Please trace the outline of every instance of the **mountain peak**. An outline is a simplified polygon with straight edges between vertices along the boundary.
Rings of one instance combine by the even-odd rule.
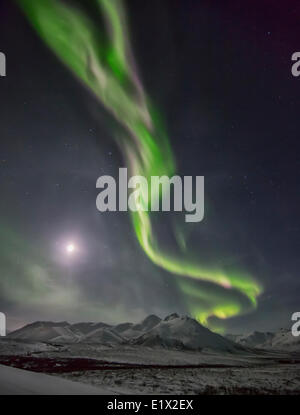
[[[165,317],[164,321],[169,321],[180,317],[179,316],[177,313],[173,313]]]
[[[148,316],[142,321],[142,324],[146,324],[152,322],[150,323],[155,322],[159,322],[162,320],[159,317],[153,314],[152,314]]]
[[[154,327],[134,340],[133,344],[148,346],[153,346],[183,348],[191,350],[201,350],[205,348],[210,349],[220,350],[224,352],[231,352],[242,349],[242,347],[235,344],[232,341],[228,340],[204,327],[193,318],[186,316],[181,317],[176,313],[172,313]]]
[[[136,330],[146,331],[150,330],[158,324],[161,320],[158,316],[152,314],[148,316],[141,321],[141,323],[137,324],[134,326],[132,327]]]

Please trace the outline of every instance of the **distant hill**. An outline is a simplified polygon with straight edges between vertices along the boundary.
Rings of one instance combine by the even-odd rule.
[[[49,342],[49,341],[66,342],[75,342],[79,341],[82,336],[82,333],[74,327],[72,327],[69,323],[65,322],[42,322],[40,321],[27,325],[22,328],[17,330],[10,333],[7,337],[20,340],[25,340]]]
[[[289,329],[281,329],[276,332],[261,332],[255,331],[246,335],[227,335],[226,337],[231,340],[245,347],[273,350],[296,351],[300,351],[300,337],[294,337]]]

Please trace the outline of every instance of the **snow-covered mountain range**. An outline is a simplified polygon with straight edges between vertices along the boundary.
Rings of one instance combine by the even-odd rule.
[[[137,324],[129,323],[124,323],[116,325],[110,325],[103,323],[82,323],[70,324],[67,322],[36,322],[25,326],[9,334],[8,338],[20,340],[54,343],[91,343],[117,345],[126,344],[153,347],[176,348],[194,350],[210,349],[215,350],[232,352],[242,350],[243,347],[226,338],[212,332],[208,329],[204,327],[195,320],[186,316],[181,317],[176,314],[171,314],[163,320],[154,315],[150,315]]]
[[[54,343],[81,343],[111,345],[136,345],[148,347],[158,347],[191,350],[199,350],[208,349],[233,353],[255,348],[273,350],[300,351],[300,337],[293,337],[290,330],[282,329],[277,332],[255,332],[245,335],[230,335],[222,336],[211,331],[192,318],[185,316],[180,316],[175,313],[163,319],[151,314],[138,324],[130,323],[123,323],[116,325],[111,325],[101,322],[97,323],[85,322],[73,324],[66,322],[47,322],[41,321],[30,324],[10,333],[7,337],[15,340]]]

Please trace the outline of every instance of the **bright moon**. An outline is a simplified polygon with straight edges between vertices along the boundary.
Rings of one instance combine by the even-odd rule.
[[[72,253],[74,252],[75,248],[74,244],[68,244],[66,247],[67,252],[71,254]]]

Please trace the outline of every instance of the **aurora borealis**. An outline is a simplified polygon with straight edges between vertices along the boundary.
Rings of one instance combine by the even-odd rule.
[[[91,10],[79,1],[63,2],[55,0],[42,0],[38,1],[20,0],[18,2],[26,17],[40,37],[65,66],[81,83],[81,88],[85,87],[92,92],[99,105],[95,112],[108,114],[105,124],[118,146],[124,165],[128,167],[130,175],[141,175],[146,177],[166,175],[171,176],[179,172],[185,174],[181,166],[181,154],[177,147],[164,114],[165,110],[164,105],[155,105],[155,99],[143,82],[143,69],[138,64],[139,58],[132,41],[136,35],[129,18],[131,8],[127,9],[127,3],[119,0],[94,0]],[[201,233],[203,228],[204,241],[210,227],[211,213],[216,209],[214,201],[208,198],[208,216],[204,222],[197,225],[197,239],[200,244],[186,242],[186,233],[191,232],[190,224],[188,230],[184,229],[179,215],[168,222],[159,215],[140,210],[130,213],[132,226],[141,250],[136,249],[135,253],[136,257],[144,255],[154,266],[151,270],[161,269],[168,274],[187,312],[194,316],[202,323],[217,331],[223,331],[223,320],[246,315],[257,308],[260,296],[266,289],[258,266],[248,268],[247,262],[233,260],[225,247],[224,252],[217,257],[205,258]],[[212,231],[210,237],[212,245],[221,238],[224,231],[220,228]],[[165,228],[173,241],[171,246],[165,243],[165,236],[162,237],[161,227]],[[202,165],[195,160],[196,174],[202,175]],[[128,264],[129,269],[135,270],[134,261],[130,260]],[[67,96],[64,85],[60,85],[61,94]],[[190,156],[188,147],[184,154],[193,159],[192,148]],[[200,141],[206,140],[204,131],[199,137]],[[83,101],[81,111],[89,111]],[[96,136],[97,143],[101,147],[101,136]],[[199,144],[199,150],[205,152],[205,145]],[[198,121],[205,124],[205,115]],[[213,195],[208,181],[208,193]],[[205,99],[201,109],[205,113]],[[167,289],[161,297],[168,296]],[[218,215],[222,215],[222,209],[218,209]],[[95,237],[95,250],[97,250],[97,241]]]
[[[155,124],[155,120],[148,107],[146,95],[128,57],[133,55],[125,24],[125,14],[120,1],[99,0],[97,3],[104,17],[108,33],[107,47],[101,45],[100,36],[95,35],[96,29],[89,20],[78,10],[53,0],[43,0],[39,2],[20,2],[26,13],[40,35],[71,70],[94,92],[101,102],[117,119],[125,129],[124,136],[119,142],[131,175],[141,175],[150,180],[151,176],[171,176],[175,172],[174,158],[168,141],[160,126]],[[214,302],[202,292],[207,302],[205,309],[197,309],[197,305],[191,307],[192,314],[203,323],[207,325],[209,317],[214,316],[221,318],[232,317],[244,311],[235,299],[233,294],[226,293],[232,289],[236,289],[248,297],[254,307],[256,304],[256,299],[262,290],[259,284],[251,277],[241,273],[235,274],[226,274],[220,270],[207,270],[197,264],[192,264],[183,258],[171,257],[161,251],[153,234],[151,221],[149,213],[141,209],[131,213],[134,228],[140,244],[144,251],[155,264],[176,275],[207,281],[220,285],[224,288],[224,293],[215,294]],[[188,298],[188,279],[184,283],[180,282],[179,287],[184,286],[183,292]],[[198,297],[197,289],[192,291],[192,297]]]

